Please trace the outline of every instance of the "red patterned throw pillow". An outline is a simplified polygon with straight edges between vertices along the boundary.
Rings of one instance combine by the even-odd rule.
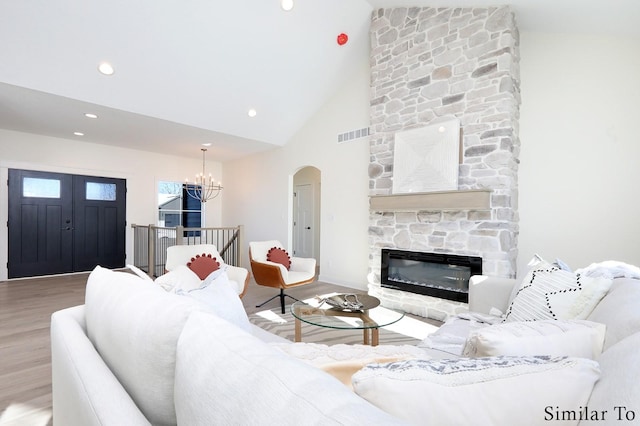
[[[286,250],[276,247],[271,248],[267,254],[267,260],[272,262],[279,263],[285,266],[289,271],[291,264],[290,257]]]
[[[220,268],[220,263],[211,254],[207,254],[203,253],[202,255],[197,255],[193,258],[191,260],[187,265],[202,281],[213,272]]]

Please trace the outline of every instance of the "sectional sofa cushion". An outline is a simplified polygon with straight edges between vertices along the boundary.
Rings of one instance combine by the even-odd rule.
[[[353,424],[382,425],[405,424],[358,397],[335,378],[318,369],[303,363],[280,352],[215,315],[200,313],[192,313],[178,342],[176,366],[175,399],[178,424],[191,425],[235,424],[240,425],[349,425]]]
[[[129,273],[112,271],[98,266],[91,273],[88,279],[85,298],[87,335],[105,362],[147,418],[155,425],[175,425],[176,419],[173,397],[176,344],[185,322],[192,311],[209,309],[189,298],[168,293],[158,286]]]
[[[382,364],[369,364],[351,377],[355,392],[382,409],[412,424],[436,425],[520,425],[525,418],[528,425],[542,425],[550,423],[545,418],[545,410],[550,406],[576,410],[585,405],[600,372],[596,361],[578,358],[536,356],[532,357],[508,357],[466,358],[439,360],[411,360]],[[574,421],[561,424],[578,424]]]
[[[640,364],[638,360],[638,349],[640,345],[640,332],[636,332],[620,341],[604,352],[598,362],[599,362],[602,373],[601,377],[594,387],[588,403],[588,409],[600,411],[606,410],[608,414],[606,418],[613,424],[630,424],[626,416],[628,410],[632,410],[636,422],[640,420],[638,416],[640,388]]]
[[[589,318],[589,320],[605,324],[608,327],[603,350],[606,351],[610,347],[629,336],[640,329],[640,310],[636,307],[640,306],[640,280],[631,278],[618,278],[613,280],[611,288],[607,295],[594,309]]]
[[[597,359],[601,354],[605,337],[606,328],[604,324],[583,320],[543,320],[539,321],[515,322],[497,324],[471,331],[465,345],[462,356],[469,357],[481,357],[505,355],[517,356],[528,355],[569,356]]]

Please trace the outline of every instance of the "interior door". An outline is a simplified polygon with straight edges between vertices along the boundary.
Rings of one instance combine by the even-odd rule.
[[[118,179],[9,169],[8,278],[17,278],[73,272],[88,271],[99,265],[109,268],[125,267],[126,201],[126,180]]]
[[[314,228],[313,217],[314,207],[313,190],[311,184],[302,184],[295,187],[294,201],[294,255],[298,257],[310,258],[314,257],[313,249],[314,245]]]
[[[8,278],[15,278],[60,273],[73,272],[72,191],[72,180],[70,175],[9,169],[9,179],[8,268]]]

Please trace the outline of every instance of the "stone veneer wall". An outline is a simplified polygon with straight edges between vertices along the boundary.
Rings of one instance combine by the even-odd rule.
[[[520,99],[519,90],[519,36],[514,16],[508,7],[487,8],[406,8],[380,9],[373,12],[370,31],[371,43],[370,163],[369,170],[371,196],[392,194],[394,136],[396,132],[424,126],[455,117],[461,120],[462,159],[459,169],[459,189],[491,189],[491,209],[486,211],[445,211],[434,209],[418,211],[370,212],[369,243],[369,293],[382,299],[382,305],[441,320],[452,314],[466,310],[466,304],[380,288],[380,259],[381,247],[431,252],[440,252],[483,256],[483,273],[494,276],[515,277],[518,225],[517,200],[517,178],[519,149],[518,124]]]

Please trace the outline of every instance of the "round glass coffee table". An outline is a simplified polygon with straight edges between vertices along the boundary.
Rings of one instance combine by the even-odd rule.
[[[295,342],[301,342],[302,322],[320,327],[349,330],[363,330],[363,344],[377,346],[379,342],[379,328],[387,326],[397,322],[404,317],[404,313],[378,306],[379,300],[371,296],[358,294],[359,298],[369,300],[374,299],[375,307],[367,309],[340,309],[314,299],[310,301],[296,301],[291,306],[291,312],[295,319]]]

